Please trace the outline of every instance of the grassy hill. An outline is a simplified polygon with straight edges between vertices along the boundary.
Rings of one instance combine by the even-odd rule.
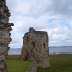
[[[50,56],[50,61],[51,67],[49,68],[44,69],[38,68],[37,72],[72,72],[72,55],[53,55],[55,56]],[[19,60],[19,56],[9,56],[8,61],[7,59],[8,68],[8,72],[25,72],[27,69],[30,63],[29,61],[25,61]]]

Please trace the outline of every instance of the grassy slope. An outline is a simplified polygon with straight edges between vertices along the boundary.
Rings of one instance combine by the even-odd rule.
[[[25,72],[27,69],[30,63],[29,61],[16,60],[8,59],[7,63],[8,65],[8,72]]]
[[[38,71],[39,72],[72,72],[72,55],[58,55],[54,56],[50,56],[51,67],[49,68],[43,69],[39,68]]]
[[[37,72],[72,72],[72,55],[56,55],[56,56],[50,56],[50,64],[51,64],[51,67],[50,68],[42,69],[40,67]],[[9,58],[7,62],[8,63],[8,72],[25,72],[29,65],[31,63],[27,61],[23,61],[16,58],[19,58],[18,56],[9,56]],[[13,58],[15,58],[13,59]],[[14,60],[14,59],[16,59]]]

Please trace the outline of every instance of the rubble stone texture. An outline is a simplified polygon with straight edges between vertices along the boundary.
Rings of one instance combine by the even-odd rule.
[[[23,38],[23,45],[21,54],[21,58],[25,60],[31,60],[35,62],[36,62],[36,66],[41,68],[45,68],[50,67],[49,60],[49,54],[48,41],[48,36],[47,32],[43,31],[35,31],[32,27],[28,30],[30,31],[26,33],[25,34]]]
[[[35,62],[33,61],[28,68],[26,72],[37,72],[37,67]]]
[[[12,30],[11,26],[13,26],[13,23],[9,23],[10,12],[9,11],[8,7],[6,5],[6,1],[4,0],[0,0],[0,72],[7,72],[7,68],[6,61],[8,53],[8,51],[10,47],[8,47],[9,44],[11,40],[10,35],[11,35],[10,31]]]

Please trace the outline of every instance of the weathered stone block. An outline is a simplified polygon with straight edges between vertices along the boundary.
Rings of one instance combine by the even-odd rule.
[[[37,72],[37,67],[35,62],[32,62],[28,68],[26,72]]]

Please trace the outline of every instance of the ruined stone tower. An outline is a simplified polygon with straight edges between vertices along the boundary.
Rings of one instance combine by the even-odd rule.
[[[10,12],[9,11],[8,7],[6,5],[6,1],[4,0],[0,0],[0,72],[7,72],[6,59],[7,59],[8,51],[10,47],[8,47],[9,44],[11,40],[10,36],[11,36],[10,30],[11,31],[12,30],[11,26],[13,26],[13,23],[9,23]]]
[[[48,36],[47,32],[41,31],[35,31],[32,27],[28,30],[30,31],[26,33],[25,34],[23,38],[23,45],[21,54],[21,58],[25,60],[29,60],[36,61],[37,67],[44,68],[46,68],[50,66],[49,61],[49,55],[48,42]]]

